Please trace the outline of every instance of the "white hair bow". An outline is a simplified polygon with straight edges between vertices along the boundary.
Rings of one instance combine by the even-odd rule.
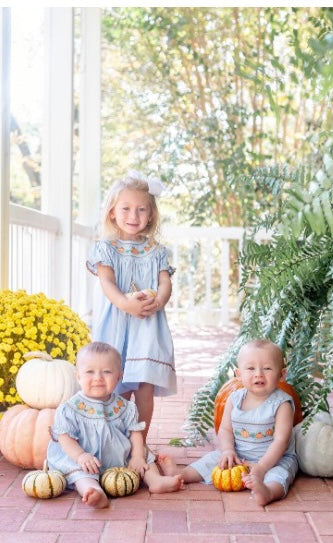
[[[149,176],[147,179],[148,186],[149,188],[148,190],[151,195],[156,196],[158,197],[166,187],[165,186],[159,178]]]
[[[166,187],[165,186],[159,178],[154,177],[150,176],[147,177],[138,171],[132,170],[128,173],[127,177],[129,180],[133,179],[137,179],[146,182],[148,185],[148,193],[156,197],[159,196]]]

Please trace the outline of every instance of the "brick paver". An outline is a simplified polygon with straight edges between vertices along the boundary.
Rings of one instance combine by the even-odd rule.
[[[257,506],[249,491],[237,493],[220,493],[211,486],[200,484],[187,485],[185,489],[176,493],[160,495],[150,495],[146,488],[140,488],[134,496],[110,500],[110,508],[96,511],[85,506],[75,492],[67,492],[53,500],[35,500],[24,495],[21,489],[21,480],[26,472],[9,464],[0,454],[0,543],[133,543],[232,543],[333,543],[333,479],[314,478],[299,474],[287,498],[264,507]],[[178,327],[172,324],[178,376],[178,395],[156,399],[153,419],[149,436],[149,445],[158,453],[172,454],[178,463],[186,465],[214,447],[213,443],[194,448],[170,447],[169,440],[173,437],[184,437],[182,426],[194,393],[213,374],[215,366],[237,332],[237,326],[223,327]]]

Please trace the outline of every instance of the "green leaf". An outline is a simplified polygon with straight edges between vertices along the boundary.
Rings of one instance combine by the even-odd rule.
[[[327,173],[331,176],[333,176],[333,160],[331,156],[327,154],[325,154],[323,158],[323,160],[325,167]]]
[[[323,210],[325,217],[330,229],[331,233],[332,237],[333,235],[333,218],[332,205],[330,200],[330,196],[328,192],[323,192],[320,197],[321,202]]]

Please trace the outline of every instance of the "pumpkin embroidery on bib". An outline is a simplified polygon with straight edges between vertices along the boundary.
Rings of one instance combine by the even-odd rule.
[[[138,246],[134,244],[133,245],[129,244],[126,246],[119,245],[117,241],[112,241],[111,244],[116,250],[118,252],[121,254],[139,256],[145,254],[147,254],[154,246],[155,245],[151,244],[148,243],[142,247],[143,246]]]
[[[79,397],[76,396],[68,401],[68,403],[73,409],[81,414],[83,414],[89,418],[103,418],[107,419],[114,418],[116,414],[118,417],[126,408],[126,407],[122,399],[118,397],[113,397],[113,399],[108,402],[101,407],[99,402],[98,407],[92,402],[90,403],[88,399],[83,400]]]
[[[237,435],[245,439],[249,439],[260,440],[269,437],[273,436],[274,432],[274,425],[272,428],[268,428],[265,432],[260,431],[256,432],[251,432],[246,428],[244,428],[244,427],[240,430],[235,429],[235,435]]]

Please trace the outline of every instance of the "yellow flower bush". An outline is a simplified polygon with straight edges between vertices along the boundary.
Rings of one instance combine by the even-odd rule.
[[[63,302],[48,298],[42,293],[29,295],[23,289],[15,292],[3,289],[0,293],[0,412],[5,410],[11,405],[23,402],[17,393],[15,385],[16,374],[19,368],[25,361],[23,355],[30,351],[44,351],[54,358],[59,358],[74,363],[77,351],[91,340],[88,327],[72,309]]]

